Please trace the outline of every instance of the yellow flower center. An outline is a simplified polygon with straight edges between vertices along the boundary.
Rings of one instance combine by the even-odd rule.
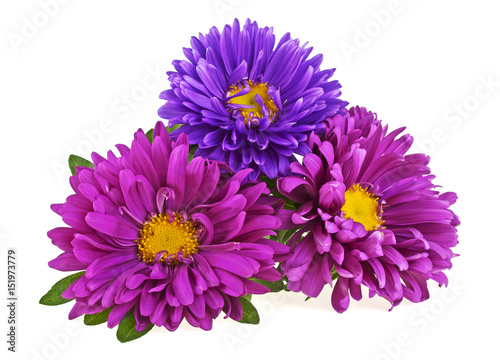
[[[159,261],[165,262],[167,256],[172,255],[172,264],[178,263],[177,254],[181,250],[184,256],[188,256],[197,252],[198,250],[197,230],[193,222],[189,220],[184,221],[179,213],[175,212],[173,216],[166,214],[155,215],[149,222],[144,223],[140,232],[140,239],[137,240],[138,246],[138,255],[145,263],[153,263],[158,253],[163,252]]]
[[[341,210],[343,212],[346,219],[351,219],[362,224],[367,231],[373,230],[381,227],[384,221],[382,221],[379,215],[379,205],[378,198],[365,189],[358,184],[353,184],[345,193],[345,202]]]
[[[245,124],[248,122],[250,113],[253,113],[253,117],[258,117],[262,118],[264,116],[262,106],[258,104],[254,97],[259,94],[269,112],[269,118],[272,119],[274,115],[278,110],[271,97],[269,96],[267,83],[254,84],[251,80],[247,80],[251,90],[249,93],[231,98],[228,102],[232,104],[251,106],[251,107],[240,108],[239,113],[245,117]],[[244,84],[239,86],[231,86],[230,91],[230,97],[236,94],[244,88]]]

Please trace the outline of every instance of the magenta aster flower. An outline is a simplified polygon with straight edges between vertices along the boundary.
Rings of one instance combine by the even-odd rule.
[[[280,265],[289,280],[288,289],[317,297],[326,283],[333,284],[332,279],[338,277],[332,295],[332,304],[335,311],[342,312],[348,308],[350,296],[356,300],[361,300],[361,285],[368,286],[371,296],[378,294],[397,306],[404,297],[415,303],[429,298],[427,279],[433,279],[441,285],[448,283],[443,270],[451,268],[451,260],[455,255],[451,250],[457,243],[456,227],[459,223],[458,217],[448,208],[456,201],[456,193],[439,193],[432,181],[434,177],[428,168],[429,157],[422,154],[405,155],[413,141],[409,135],[398,136],[405,128],[400,128],[388,134],[375,115],[363,108],[350,108],[348,115],[337,115],[327,121],[326,132],[320,137],[312,133],[308,141],[314,153],[305,155],[302,164],[296,162],[290,165],[293,175],[277,180],[280,193],[301,205],[291,218],[295,226],[304,226],[290,240],[293,256]]]
[[[63,271],[85,270],[85,274],[73,283],[63,294],[64,298],[77,300],[69,315],[71,319],[84,314],[93,314],[112,307],[107,325],[114,328],[131,308],[135,314],[137,332],[153,324],[175,330],[184,318],[193,326],[207,330],[211,328],[213,319],[223,310],[233,319],[238,320],[242,318],[242,307],[238,298],[247,294],[259,294],[267,292],[267,288],[249,279],[254,278],[272,281],[281,279],[279,272],[274,268],[275,262],[287,254],[288,247],[264,238],[280,225],[276,200],[268,195],[269,191],[264,183],[242,185],[242,181],[252,170],[245,170],[232,175],[226,172],[228,166],[198,157],[188,163],[188,143],[186,134],[181,134],[176,142],[172,142],[163,124],[159,121],[154,130],[154,138],[151,145],[141,129],[136,133],[130,149],[123,145],[117,145],[121,157],[109,152],[106,159],[94,153],[92,157],[95,169],[80,167],[70,181],[75,194],[69,196],[64,204],[53,205],[53,209],[69,227],[57,228],[48,232],[48,236],[64,253],[49,263],[50,267]]]
[[[172,133],[173,138],[184,132],[188,134],[190,143],[199,145],[196,154],[206,158],[225,161],[235,172],[246,167],[256,170],[249,175],[254,180],[261,171],[270,178],[288,175],[289,164],[295,160],[294,154],[303,155],[311,151],[306,144],[307,134],[321,128],[323,119],[334,115],[348,103],[339,99],[341,85],[335,80],[330,80],[335,69],[321,70],[322,54],[309,58],[313,49],[286,34],[277,43],[272,28],[259,26],[248,19],[242,29],[236,18],[232,26],[226,25],[221,33],[214,26],[208,34],[191,38],[191,48],[184,48],[186,59],[173,61],[176,72],[168,72],[171,87],[159,96],[167,101],[159,110],[159,115],[174,124],[184,125]]]

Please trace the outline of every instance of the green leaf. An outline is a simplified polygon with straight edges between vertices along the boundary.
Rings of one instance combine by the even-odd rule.
[[[266,176],[267,175],[261,174],[260,179],[261,181],[265,182],[267,186],[271,191],[272,193],[277,192],[276,179],[271,179]]]
[[[189,145],[189,149],[188,162],[189,162],[194,158],[196,150],[198,149],[198,146],[196,145]]]
[[[297,210],[300,206],[300,204],[298,204],[284,195],[279,192],[277,188],[277,178],[273,179],[268,178],[265,174],[261,174],[259,178],[261,181],[265,182],[267,186],[270,190],[272,195],[279,198],[283,199],[285,203],[283,206],[284,209],[295,210]]]
[[[250,280],[265,286],[271,290],[271,292],[277,292],[281,291],[285,289],[285,285],[282,279],[279,280],[274,282],[258,279],[254,278],[250,278]]]
[[[94,167],[93,163],[79,156],[75,155],[70,155],[68,161],[69,166],[72,174],[76,175],[75,167],[80,166],[91,168],[95,168]]]
[[[252,297],[252,294],[247,294],[244,296],[243,297],[249,301],[251,301]]]
[[[269,237],[273,240],[283,244],[287,244],[286,243],[300,228],[295,228],[293,229],[276,231],[277,235],[275,236],[274,236]]]
[[[289,284],[289,280],[285,275],[282,279],[284,282],[284,289],[282,289],[286,292],[290,292],[291,290],[290,291],[287,287],[288,282]],[[281,263],[278,267],[278,270],[280,270]]]
[[[149,142],[152,144],[153,140],[154,129],[153,128],[151,129],[145,134]]]
[[[84,317],[84,324],[90,326],[98,325],[103,323],[107,321],[108,319],[109,314],[112,308],[113,307],[111,307],[107,309],[95,314],[86,314]]]
[[[154,129],[155,128],[152,128],[145,134],[147,138],[151,144],[153,143]],[[180,124],[176,124],[171,127],[168,127],[167,125],[166,129],[169,134],[173,131],[177,129],[181,126],[183,126]]]
[[[166,128],[168,133],[170,134],[173,131],[177,129],[183,125],[181,124],[175,124],[171,127],[166,126],[168,127]]]
[[[137,332],[135,328],[136,322],[133,309],[127,313],[122,319],[119,324],[116,335],[118,340],[122,343],[128,342],[139,338],[145,335],[153,328],[153,324],[152,324],[142,332]]]
[[[243,315],[241,320],[238,322],[242,323],[251,324],[255,324],[253,325],[259,324],[260,320],[259,315],[256,309],[252,304],[252,303],[243,297],[240,297],[239,299],[241,303],[243,311]]]
[[[331,271],[331,277],[333,281],[337,279],[339,276],[339,275],[336,271],[335,267],[333,267]]]
[[[72,299],[64,299],[61,295],[71,284],[79,278],[84,275],[85,271],[83,271],[71,275],[62,279],[55,283],[49,291],[40,299],[39,303],[43,305],[54,306],[63,304],[72,301]]]

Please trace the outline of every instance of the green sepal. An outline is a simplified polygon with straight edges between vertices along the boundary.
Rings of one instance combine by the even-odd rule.
[[[284,287],[283,291],[287,292],[291,292],[291,290],[289,290],[287,286],[289,282],[289,280],[285,275],[282,279],[284,283]],[[278,267],[278,270],[281,271],[280,266],[281,268],[281,263]]]
[[[147,138],[151,144],[153,143],[154,135],[154,128],[153,128],[148,131],[145,134]],[[167,125],[166,129],[169,134],[173,131],[177,129],[181,126],[183,126],[180,124],[176,124],[171,127],[168,127]]]
[[[112,308],[111,306],[110,308],[94,314],[85,314],[84,317],[84,324],[89,326],[93,326],[101,324],[107,322],[109,315],[110,312]]]
[[[39,303],[43,305],[52,306],[60,305],[69,302],[74,299],[66,299],[61,296],[64,291],[74,282],[79,278],[85,274],[85,270],[77,273],[70,275],[62,279],[55,283],[49,291],[40,299]]]
[[[301,228],[293,228],[295,229],[284,230],[280,230],[276,231],[277,236],[271,235],[269,238],[273,240],[286,245],[287,241]]]
[[[278,280],[273,282],[254,278],[250,278],[250,280],[260,284],[270,289],[271,292],[277,292],[281,291],[285,289],[285,285],[283,279]]]
[[[293,210],[297,210],[300,205],[296,203],[290,199],[280,193],[277,188],[277,179],[271,179],[266,176],[267,175],[261,174],[259,178],[261,181],[265,182],[267,186],[270,190],[272,195],[279,198],[284,199],[285,203],[283,207],[285,209]]]
[[[242,323],[255,325],[259,324],[260,320],[260,318],[257,309],[253,306],[251,302],[249,301],[244,297],[240,297],[239,299],[242,306],[243,314],[241,320],[238,322]]]
[[[195,153],[198,148],[198,146],[196,145],[189,145],[189,149],[188,162],[189,162],[195,157]]]
[[[68,159],[68,162],[72,175],[76,175],[76,170],[74,169],[78,166],[81,166],[90,168],[94,168],[94,164],[91,162],[79,156],[75,155],[70,155]]]
[[[311,299],[311,297],[309,296],[307,296],[304,301],[307,301]]]
[[[260,179],[261,181],[265,182],[267,186],[273,194],[275,191],[277,194],[277,183],[276,179],[271,179],[266,176],[267,175],[261,174]]]
[[[150,143],[151,145],[153,142],[154,129],[153,128],[151,129],[147,132],[146,133],[145,135]]]
[[[194,155],[199,146],[195,145],[189,145],[189,149],[188,162],[190,162],[194,157]],[[150,143],[152,144],[153,142],[154,129],[152,128],[145,134]],[[173,131],[177,129],[183,125],[180,124],[176,124],[171,127],[166,127],[167,131],[169,134]]]
[[[175,124],[171,127],[166,126],[168,127],[166,127],[167,131],[169,134],[175,130],[181,127],[184,124]]]
[[[333,281],[335,281],[339,276],[339,275],[336,271],[335,267],[333,267],[330,273],[331,273],[332,282]]]
[[[139,338],[145,335],[154,327],[153,323],[144,330],[140,332],[137,332],[135,326],[136,326],[136,322],[134,314],[134,310],[132,309],[123,317],[118,326],[116,335],[118,340],[122,343],[128,342]]]

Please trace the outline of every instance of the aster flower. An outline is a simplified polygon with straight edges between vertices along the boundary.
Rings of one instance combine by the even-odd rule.
[[[255,179],[261,171],[270,178],[288,175],[290,162],[296,161],[293,153],[303,155],[311,151],[306,142],[308,134],[321,128],[323,119],[334,115],[348,103],[339,99],[341,85],[336,81],[330,81],[335,69],[321,70],[322,55],[317,55],[309,59],[313,47],[300,46],[299,40],[291,38],[290,34],[284,35],[275,47],[273,28],[259,28],[256,22],[247,21],[241,30],[237,18],[232,26],[226,25],[221,34],[214,26],[207,35],[191,38],[191,48],[183,49],[187,60],[177,60],[173,62],[176,72],[167,72],[172,88],[163,92],[159,96],[167,101],[159,110],[159,115],[174,124],[184,125],[171,134],[174,138],[182,133],[188,134],[190,143],[199,145],[196,154],[206,158],[225,161],[235,171],[252,167],[251,179]]]
[[[277,281],[282,277],[274,267],[276,261],[285,257],[289,247],[264,238],[280,226],[279,205],[269,192],[264,183],[242,184],[251,169],[244,170],[234,174],[224,164],[197,157],[188,163],[188,143],[186,134],[180,134],[176,142],[171,142],[164,125],[160,122],[155,126],[152,144],[141,129],[137,132],[130,148],[117,144],[121,156],[117,157],[110,151],[106,158],[94,153],[92,157],[95,169],[78,166],[70,182],[75,193],[69,196],[64,204],[52,205],[53,209],[69,227],[57,228],[47,232],[53,243],[65,252],[49,263],[50,267],[63,271],[85,270],[85,274],[72,283],[62,295],[65,299],[77,299],[69,315],[70,319],[86,314],[94,314],[111,308],[108,319],[108,327],[115,327],[130,310],[134,313],[137,331],[142,331],[152,324],[175,330],[184,319],[193,326],[208,330],[222,309],[232,319],[241,320],[242,308],[239,298],[247,294],[262,294],[270,290],[249,278]]]
[[[292,226],[302,227],[289,241],[293,256],[280,265],[289,280],[288,289],[317,297],[326,283],[333,285],[332,279],[337,278],[332,294],[332,306],[338,313],[348,309],[350,297],[361,300],[361,284],[369,288],[370,297],[378,294],[397,306],[405,298],[417,303],[428,298],[427,280],[431,279],[442,285],[448,282],[443,270],[451,268],[451,260],[455,255],[451,250],[457,243],[456,227],[459,223],[458,217],[448,208],[456,201],[456,193],[439,193],[433,183],[434,176],[430,174],[429,157],[423,154],[405,155],[413,141],[409,135],[398,136],[405,128],[400,128],[388,134],[375,115],[364,108],[350,108],[347,115],[337,115],[326,121],[325,133],[321,136],[312,134],[308,140],[313,152],[304,156],[302,164],[295,162],[290,165],[293,175],[277,180],[280,193],[297,203],[298,209],[292,216]]]

